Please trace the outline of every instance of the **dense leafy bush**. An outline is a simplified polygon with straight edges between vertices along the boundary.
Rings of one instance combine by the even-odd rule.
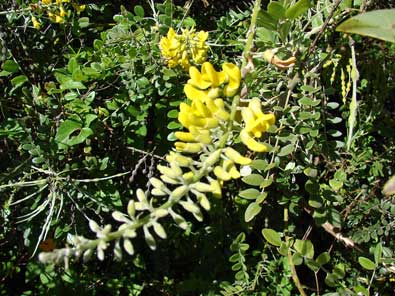
[[[335,28],[349,17],[379,5],[356,1],[292,0],[246,3],[233,8],[211,1],[187,1],[182,8],[168,0],[158,3],[151,1],[115,6],[107,1],[87,4],[73,0],[42,0],[2,4],[0,15],[1,63],[1,121],[0,126],[2,171],[0,177],[2,230],[0,234],[1,254],[1,295],[21,295],[77,293],[82,295],[308,295],[390,295],[394,292],[393,225],[395,210],[393,183],[387,181],[394,173],[394,46],[391,10],[376,12],[382,19],[363,14],[358,23],[352,19]],[[367,32],[357,26],[370,21],[380,29]],[[347,35],[338,31],[372,36],[389,42],[353,34]]]

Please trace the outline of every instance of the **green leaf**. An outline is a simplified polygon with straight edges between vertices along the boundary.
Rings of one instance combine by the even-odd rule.
[[[64,145],[71,146],[79,144],[85,141],[89,136],[93,134],[93,132],[90,128],[86,127],[82,127],[82,123],[77,116],[71,116],[70,118],[61,123],[58,129],[57,133],[55,137],[55,141],[59,143]],[[79,133],[73,136],[77,132]]]
[[[258,189],[249,188],[249,189],[244,190],[239,193],[239,196],[246,199],[254,200],[260,195],[260,191],[256,190]]]
[[[11,80],[11,84],[16,88],[21,87],[24,83],[28,81],[28,78],[24,75],[20,75],[15,77]]]
[[[242,180],[245,183],[252,186],[258,186],[264,181],[264,177],[260,175],[256,174],[250,174],[250,175],[243,177]]]
[[[134,13],[138,16],[142,18],[144,17],[144,10],[142,6],[138,5],[137,5],[135,6],[134,7]]]
[[[280,152],[276,155],[281,156],[285,156],[291,154],[294,150],[294,144],[289,144],[281,148]]]
[[[379,265],[377,264],[381,263],[381,259],[383,250],[382,244],[380,243],[378,243],[375,248],[374,251],[374,259],[376,264]]]
[[[255,216],[259,214],[262,209],[260,205],[254,202],[247,207],[247,208],[245,212],[245,222],[250,222]]]
[[[317,169],[311,168],[312,167],[308,167],[303,170],[305,171],[303,171],[306,176],[313,178],[317,177],[318,172]]]
[[[306,259],[305,262],[308,268],[314,272],[317,272],[320,268],[320,266],[316,263],[317,262],[311,259]]]
[[[373,262],[369,259],[365,257],[358,257],[358,261],[359,263],[364,269],[369,270],[374,270],[376,267],[375,263]]]
[[[85,28],[89,26],[89,18],[87,17],[82,17],[78,19],[79,27],[81,28]]]
[[[343,182],[335,179],[330,179],[329,181],[329,185],[332,186],[330,187],[336,191],[340,190],[343,186]]]
[[[279,248],[277,249],[279,253],[283,256],[287,256],[289,248],[288,244],[285,242],[281,242],[281,244]]]
[[[385,9],[372,11],[366,13],[360,14],[349,19],[340,24],[336,29],[338,31],[357,34],[371,37],[395,43],[395,9]]]
[[[257,24],[259,27],[263,27],[269,30],[274,31],[277,29],[277,20],[270,15],[270,14],[263,10],[261,10],[258,15],[257,20]]]
[[[383,188],[383,194],[389,196],[387,195],[391,195],[395,194],[395,175],[394,175],[386,182]]]
[[[194,19],[191,17],[186,17],[183,22],[183,26],[188,27],[196,27],[196,23]]]
[[[59,73],[55,73],[55,76],[59,83],[60,83],[60,87],[62,90],[71,89],[86,89],[86,88],[81,82],[72,80],[72,77]]]
[[[301,85],[301,90],[311,93],[314,93],[320,90],[320,88],[315,88],[309,85],[303,85],[302,87]]]
[[[292,257],[292,260],[294,264],[295,265],[297,266],[302,264],[303,262],[303,257],[300,253],[296,252],[295,252]]]
[[[274,18],[278,20],[279,19],[284,18],[286,10],[285,9],[282,5],[282,4],[276,1],[271,1],[268,5],[267,10],[270,15]]]
[[[295,242],[294,246],[295,250],[301,254],[304,257],[311,259],[314,257],[314,247],[310,240],[301,240],[297,239]]]
[[[265,228],[263,229],[262,230],[262,234],[266,241],[275,246],[279,247],[281,244],[282,243],[280,234],[274,230],[273,229]]]
[[[77,59],[74,57],[73,57],[69,60],[67,68],[70,73],[73,73],[77,68],[78,70],[79,66]]]
[[[167,126],[168,129],[180,129],[182,126],[179,122],[175,121],[171,121]]]
[[[268,164],[266,160],[260,159],[256,159],[255,161],[254,159],[250,165],[251,167],[256,169],[259,170],[264,170],[267,166]]]
[[[15,61],[11,60],[6,60],[3,65],[2,68],[3,70],[11,73],[15,73],[19,70],[19,66]]]
[[[330,256],[328,252],[324,252],[320,254],[316,259],[316,263],[321,266],[327,264],[330,260]]]
[[[286,18],[293,19],[297,18],[308,10],[310,6],[310,0],[299,0],[297,3],[287,9],[285,13]]]
[[[178,110],[174,109],[172,110],[171,110],[167,113],[167,117],[170,118],[177,118],[179,113]]]

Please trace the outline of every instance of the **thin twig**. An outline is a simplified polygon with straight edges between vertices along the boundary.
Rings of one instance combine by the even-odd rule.
[[[164,161],[165,159],[165,157],[154,154],[151,152],[147,152],[134,147],[126,147],[126,149],[131,150],[134,152],[137,152],[148,156],[152,156],[153,157]]]
[[[310,46],[307,53],[306,58],[312,53],[318,41],[328,25],[333,16],[335,11],[338,7],[340,4],[342,0],[336,0],[328,16],[325,21],[320,30],[317,34],[314,40]]]

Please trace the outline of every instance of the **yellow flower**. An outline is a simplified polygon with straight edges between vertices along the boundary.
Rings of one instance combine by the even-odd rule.
[[[189,153],[195,153],[199,152],[202,148],[202,144],[198,143],[192,143],[176,142],[175,145],[176,150],[179,151]]]
[[[62,17],[66,16],[66,12],[63,7],[60,7],[59,12],[59,16]]]
[[[224,92],[225,96],[230,97],[234,96],[237,92],[240,86],[241,78],[241,72],[239,68],[235,65],[230,63],[224,63],[222,67],[227,76],[228,80],[228,85],[224,87]]]
[[[52,2],[52,0],[42,0],[42,4],[47,5],[51,4]]]
[[[264,114],[261,109],[261,104],[259,99],[255,98],[250,101],[250,102],[247,108],[243,108],[242,112],[242,116],[245,126],[240,134],[240,139],[250,150],[258,152],[263,152],[267,151],[267,146],[262,143],[257,142],[254,137],[260,138],[264,132],[266,132],[270,126],[274,124],[275,120],[274,114]]]
[[[182,34],[180,35],[175,32],[173,28],[170,28],[166,36],[161,38],[159,45],[162,55],[164,58],[168,67],[173,68],[179,65],[186,70],[191,66],[190,64],[191,60],[196,63],[202,63],[206,60],[208,47],[205,42],[208,36],[207,32],[202,31],[197,34],[195,33],[194,29],[189,30],[187,29],[182,30]]]
[[[78,14],[82,12],[86,9],[86,5],[84,4],[82,5],[73,5],[74,8]]]
[[[59,15],[55,15],[55,23],[63,23],[64,22],[64,18]]]
[[[32,20],[33,27],[38,30],[41,28],[41,24],[37,19],[35,16],[32,16],[31,20]]]
[[[226,79],[226,75],[223,71],[219,72],[216,71],[211,63],[207,62],[206,62],[202,64],[201,71],[201,78],[205,81],[209,82],[211,87],[215,88],[219,86],[224,83]],[[191,80],[187,82],[193,84],[193,80]]]

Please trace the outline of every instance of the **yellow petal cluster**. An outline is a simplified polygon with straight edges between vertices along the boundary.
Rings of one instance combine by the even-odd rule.
[[[79,2],[67,0],[42,0],[41,2],[44,6],[41,7],[41,13],[46,13],[51,21],[55,23],[64,23],[70,11],[67,10],[68,6],[69,5],[71,4],[78,15],[79,14],[86,9],[86,4],[80,5],[77,3]],[[32,25],[36,28],[34,21]]]
[[[255,140],[254,138],[260,138],[264,132],[266,132],[270,126],[274,124],[275,120],[275,116],[271,113],[267,114],[264,114],[261,109],[261,104],[259,98],[253,98],[249,103],[248,107],[242,109],[242,116],[245,126],[242,130],[240,134],[240,139],[250,150],[258,152],[267,152],[267,147],[266,145]]]
[[[181,34],[176,33],[173,28],[170,28],[166,36],[161,38],[159,46],[160,46],[161,52],[168,66],[172,68],[179,66],[187,70],[191,65],[191,60],[196,64],[201,64],[206,60],[207,56],[208,46],[206,43],[208,36],[208,32],[202,31],[196,33],[194,29],[183,29]]]
[[[31,20],[32,20],[33,27],[38,30],[41,28],[41,24],[37,19],[36,17],[32,16]]]
[[[219,97],[227,91],[227,93],[236,93],[240,85],[241,76],[239,68],[235,65],[228,63],[222,64],[223,71],[217,72],[211,63],[205,62],[202,66],[200,71],[192,65],[189,69],[190,78],[184,88],[185,94],[191,102],[190,104],[184,103],[180,103],[180,111],[178,117],[179,122],[189,131],[180,131],[175,133],[176,138],[181,141],[175,143],[176,150],[189,153],[196,153],[200,151],[204,145],[212,143],[211,130],[219,126],[220,122],[228,120],[230,115],[225,108],[225,103],[223,99]]]

